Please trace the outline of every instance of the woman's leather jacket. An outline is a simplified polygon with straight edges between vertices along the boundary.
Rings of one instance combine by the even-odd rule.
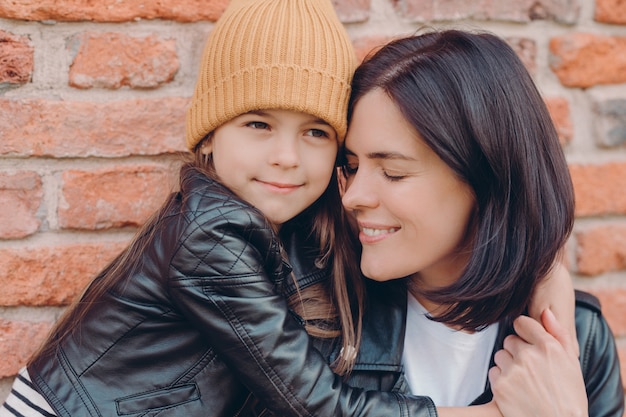
[[[286,278],[292,270],[282,259],[275,233],[259,212],[242,203],[223,187],[191,168],[181,171],[181,191],[173,195],[167,212],[162,215],[141,254],[140,266],[130,276],[122,278],[96,303],[59,347],[37,357],[28,367],[31,379],[60,417],[90,416],[237,416],[251,391],[279,416],[435,416],[436,412],[430,399],[354,389],[345,384],[326,365],[326,360],[313,346],[296,317],[288,312],[284,294]],[[302,280],[327,279],[319,271]]]
[[[365,309],[364,334],[360,355],[357,359],[357,365],[348,383],[368,389],[393,390],[405,393],[409,391],[401,366],[401,359],[406,322],[406,305],[407,301],[406,286],[402,281],[381,283],[368,280],[369,303]],[[580,291],[576,291],[576,328],[580,351],[580,361],[588,398],[589,417],[622,417],[624,410],[624,390],[621,378],[619,360],[613,335],[601,312],[600,303],[593,295]],[[506,336],[513,333],[512,327],[502,322],[493,353],[502,348],[503,341]],[[493,398],[487,377],[485,391],[471,404],[485,404]]]

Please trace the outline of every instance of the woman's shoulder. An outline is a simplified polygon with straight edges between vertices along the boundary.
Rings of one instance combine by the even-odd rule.
[[[622,416],[624,408],[623,388],[618,354],[614,336],[602,313],[601,304],[597,297],[589,293],[576,290],[576,328],[580,351],[580,360],[589,400],[589,416]]]

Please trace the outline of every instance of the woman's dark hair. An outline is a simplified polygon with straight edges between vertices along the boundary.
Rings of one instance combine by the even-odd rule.
[[[459,279],[447,287],[424,291],[424,297],[450,308],[433,319],[467,329],[478,329],[502,319],[515,317],[525,311],[534,287],[549,272],[572,229],[574,216],[574,194],[566,161],[548,110],[530,75],[516,54],[503,40],[491,34],[446,30],[426,33],[394,41],[379,50],[362,64],[355,73],[349,108],[349,120],[359,99],[374,89],[380,89],[390,97],[423,140],[474,192],[477,206],[473,225],[475,230],[469,262]]]

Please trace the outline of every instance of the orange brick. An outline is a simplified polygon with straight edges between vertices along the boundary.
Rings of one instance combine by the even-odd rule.
[[[74,170],[64,172],[58,215],[60,227],[68,229],[86,229],[91,230],[130,226],[140,226],[160,206],[171,191],[175,182],[170,171],[166,167],[150,166],[135,166],[123,167],[96,171],[82,171]]]
[[[594,19],[599,22],[613,24],[626,24],[626,3],[622,0],[595,0],[595,12]]]
[[[588,275],[598,275],[604,273],[613,271],[626,270],[626,225],[620,224],[614,224],[595,227],[576,233],[577,243],[577,266],[579,274]]]
[[[626,163],[622,162],[613,162],[611,163],[594,165],[588,164],[571,164],[569,168],[572,176],[576,199],[576,215],[580,217],[597,215],[620,214],[626,214],[626,172]]]
[[[90,88],[94,87],[116,89],[126,85],[132,88],[155,88],[173,80],[179,66],[174,40],[163,40],[154,35],[141,38],[136,38],[120,33],[91,33],[80,34],[74,41],[80,44],[78,53],[72,63],[69,75],[69,84],[74,87],[81,88]]]
[[[42,182],[40,176],[33,172],[19,172],[14,174],[0,173],[0,207],[5,208],[0,211],[0,238],[7,239],[23,238],[36,232],[40,226],[41,222],[37,216],[37,212],[42,202],[43,195]]]
[[[562,145],[569,143],[573,137],[573,126],[570,114],[569,102],[565,98],[559,97],[552,97],[545,100],[549,111],[558,133],[559,138]]]
[[[23,156],[83,157],[91,156],[106,157],[117,157],[133,155],[154,155],[184,151],[185,111],[189,101],[185,98],[171,98],[106,102],[49,101],[37,99],[9,100],[0,98],[0,155]]]
[[[0,378],[3,378],[16,375],[20,368],[24,366],[29,357],[33,354],[44,340],[46,336],[53,324],[52,322],[39,322],[11,321],[0,318]]]
[[[122,250],[126,243],[114,242],[97,243],[61,244],[54,246],[31,248],[0,248],[0,306],[56,306],[69,304],[83,289],[88,282],[109,262]]]
[[[0,0],[0,17],[19,20],[37,20],[113,22],[127,22],[142,19],[156,19],[173,20],[181,22],[192,22],[204,20],[215,21],[221,14],[230,0],[208,0],[204,1],[192,0],[129,1],[109,0],[92,1],[78,0],[48,0],[26,1]]]
[[[585,88],[600,84],[617,84],[626,82],[626,37],[607,36],[588,33],[572,33],[550,39],[551,56],[550,65],[562,84],[569,87],[576,87]]]
[[[30,82],[34,67],[34,49],[26,36],[16,36],[4,31],[0,30],[0,83],[17,84],[24,84]]]

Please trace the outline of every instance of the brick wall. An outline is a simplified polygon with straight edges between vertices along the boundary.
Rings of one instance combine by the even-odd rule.
[[[5,397],[15,374],[69,301],[81,291],[82,285],[123,247],[135,230],[160,203],[172,186],[172,172],[183,150],[184,111],[193,90],[201,49],[206,37],[229,0],[98,1],[76,0],[40,0],[36,2],[0,0],[0,288],[0,399]],[[599,296],[609,322],[618,339],[624,377],[626,368],[626,1],[616,0],[335,0],[336,7],[352,38],[360,56],[387,39],[412,32],[424,25],[488,29],[506,38],[524,60],[542,90],[558,128],[574,180],[577,202],[575,231],[567,248],[567,261],[577,285]]]

